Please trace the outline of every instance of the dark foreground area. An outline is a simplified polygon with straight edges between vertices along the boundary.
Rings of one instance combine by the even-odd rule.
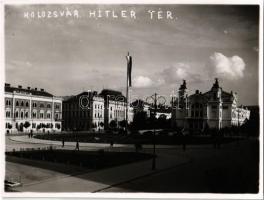
[[[30,164],[25,160],[32,160],[36,161],[49,162],[55,164],[61,164],[70,165],[87,168],[88,169],[101,169],[130,163],[144,160],[152,158],[152,155],[143,153],[129,152],[105,152],[104,150],[92,151],[65,150],[55,149],[48,150],[32,150],[24,151],[6,152],[6,161],[19,162]],[[41,163],[37,162],[29,162],[33,165],[41,165]],[[61,171],[61,169],[56,169],[56,168],[52,170],[57,170]],[[22,159],[14,159],[14,157]],[[46,165],[42,165],[41,168]]]

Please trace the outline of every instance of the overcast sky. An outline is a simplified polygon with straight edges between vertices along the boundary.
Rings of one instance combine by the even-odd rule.
[[[96,5],[75,5],[59,6],[55,5],[29,6],[6,6],[5,13],[5,42],[6,64],[6,82],[16,85],[28,86],[42,88],[57,96],[77,94],[85,90],[91,89],[99,91],[104,88],[116,89],[124,91],[126,79],[126,55],[128,50],[133,57],[132,78],[132,94],[140,96],[153,94],[155,92],[165,95],[170,95],[173,90],[177,91],[183,79],[187,80],[187,86],[191,93],[197,89],[206,92],[211,88],[215,77],[219,78],[221,87],[228,92],[232,90],[238,93],[240,103],[247,105],[254,105],[258,103],[258,6],[228,6],[142,5]],[[28,18],[24,17],[24,12],[51,11],[62,11],[68,9],[70,13],[77,9],[79,17]],[[89,17],[89,13],[99,9],[103,11],[108,10],[115,11],[118,18],[107,17],[97,18]],[[171,16],[158,19],[156,14],[151,20],[148,10],[171,12]],[[136,19],[132,17],[120,18],[120,10],[135,11]]]

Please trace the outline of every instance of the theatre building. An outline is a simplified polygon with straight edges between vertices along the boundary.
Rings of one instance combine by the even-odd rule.
[[[232,92],[227,92],[222,89],[219,85],[218,79],[215,79],[215,82],[211,88],[208,92],[203,93],[198,90],[193,94],[189,95],[187,91],[187,85],[185,79],[179,89],[178,93],[178,97],[173,97],[172,102],[172,126],[182,128],[193,130],[204,130],[206,127],[220,129],[225,127],[238,126],[242,125],[245,121],[249,119],[250,115],[250,111],[246,107],[238,106],[238,97],[236,93]]]
[[[5,130],[7,134],[13,133],[32,132],[60,132],[61,130],[62,99],[51,94],[42,89],[26,87],[28,88],[22,88],[22,86],[14,87],[9,84],[5,84]]]

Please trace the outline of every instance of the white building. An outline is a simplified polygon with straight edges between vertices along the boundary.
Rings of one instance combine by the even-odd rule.
[[[5,84],[5,127],[6,133],[31,132],[60,132],[61,130],[62,99],[54,96],[43,89],[38,90],[37,88],[31,89],[30,87],[24,88],[21,86],[13,87],[9,84]]]
[[[199,92],[197,89],[195,93],[189,96],[187,92],[187,88],[185,79],[179,89],[178,94],[178,98],[174,97],[172,100],[172,127],[178,127],[185,128],[193,130],[202,130],[207,127],[220,129],[225,127],[238,126],[242,125],[250,116],[250,111],[246,108],[238,107],[238,98],[236,94],[231,91],[230,93],[226,92],[219,86],[218,79],[216,79],[210,91],[203,93]]]

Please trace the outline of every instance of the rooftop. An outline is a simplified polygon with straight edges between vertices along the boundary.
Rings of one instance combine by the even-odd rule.
[[[33,88],[30,87],[24,88],[20,85],[19,85],[16,87],[9,85],[11,84],[5,83],[5,92],[9,92],[11,93],[15,92],[30,93],[35,96],[43,96],[47,97],[51,97],[55,96],[47,92],[43,89]]]

